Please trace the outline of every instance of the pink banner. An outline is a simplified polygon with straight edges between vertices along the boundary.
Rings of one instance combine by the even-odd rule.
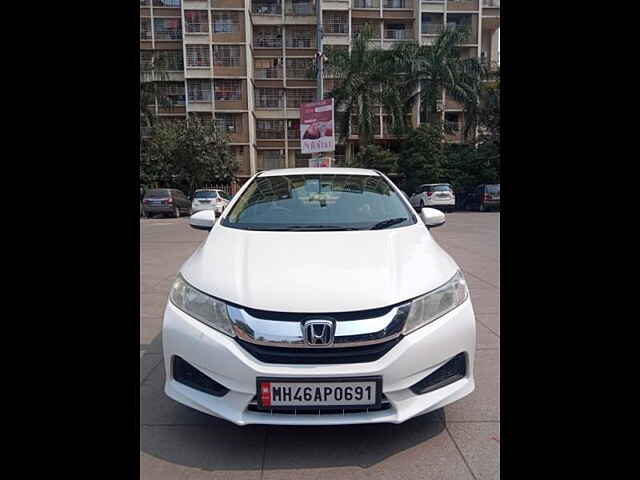
[[[334,120],[333,98],[321,101],[310,103],[300,105],[300,130],[302,154],[335,151]]]

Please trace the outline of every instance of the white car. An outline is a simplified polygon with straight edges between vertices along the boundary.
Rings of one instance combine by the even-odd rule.
[[[410,197],[411,204],[416,208],[428,207],[446,210],[453,211],[455,207],[455,196],[449,183],[440,183],[438,184],[426,184],[420,185],[417,192]]]
[[[231,198],[222,190],[216,189],[200,189],[195,191],[192,201],[192,205],[191,208],[192,214],[204,210],[213,210],[217,213],[220,214],[228,204]]]
[[[210,210],[193,214],[190,226],[211,232],[181,268],[170,293],[163,320],[163,350],[166,373],[165,393],[180,403],[236,424],[327,425],[391,422],[400,423],[460,399],[474,391],[475,317],[464,276],[452,258],[436,243],[428,229],[445,223],[444,213],[424,207],[418,215],[389,178],[374,170],[342,168],[294,168],[259,172],[244,185],[218,220]]]

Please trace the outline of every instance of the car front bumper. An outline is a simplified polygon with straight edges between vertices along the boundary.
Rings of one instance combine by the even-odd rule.
[[[467,395],[474,390],[473,364],[476,343],[475,318],[471,303],[468,298],[462,305],[430,324],[406,336],[387,353],[376,361],[363,363],[316,365],[269,364],[257,360],[233,339],[192,318],[168,302],[164,315],[163,330],[163,346],[166,377],[165,392],[170,398],[202,412],[227,420],[236,424],[327,425],[377,423],[401,423],[411,418],[438,409]],[[391,406],[386,410],[357,413],[329,414],[289,414],[254,411],[247,409],[256,394],[256,377],[307,378],[361,377],[382,375],[382,390]],[[414,394],[410,388],[459,353],[465,353],[467,361],[466,374],[463,378],[433,391],[418,395]],[[179,356],[230,391],[219,398],[177,382],[172,376],[172,358]]]

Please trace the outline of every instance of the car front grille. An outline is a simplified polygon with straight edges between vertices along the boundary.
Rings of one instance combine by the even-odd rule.
[[[402,337],[398,337],[386,342],[376,344],[352,347],[332,348],[295,348],[266,346],[253,344],[236,338],[237,342],[249,353],[257,359],[265,363],[290,364],[337,364],[364,363],[378,360],[398,344]]]
[[[351,408],[337,409],[321,408],[310,410],[309,409],[299,410],[294,408],[260,409],[257,404],[255,396],[247,407],[247,411],[264,414],[276,415],[280,414],[287,415],[346,415],[358,413],[367,413],[385,411],[390,409],[393,407],[384,394],[382,394],[382,400],[379,408]]]

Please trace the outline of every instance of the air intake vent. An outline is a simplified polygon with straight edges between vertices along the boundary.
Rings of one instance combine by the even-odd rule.
[[[225,387],[204,374],[192,366],[180,357],[174,355],[173,360],[173,376],[176,381],[195,389],[218,397],[223,396],[230,391]]]
[[[412,392],[416,394],[422,394],[436,390],[463,378],[466,374],[466,357],[464,353],[460,353],[454,357],[441,367],[411,387]]]

